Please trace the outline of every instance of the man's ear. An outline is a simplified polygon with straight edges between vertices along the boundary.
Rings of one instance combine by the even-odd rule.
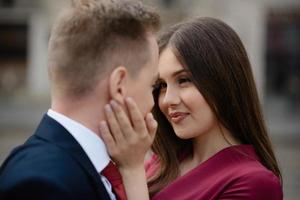
[[[123,105],[124,103],[124,99],[126,95],[127,91],[126,88],[128,87],[126,86],[128,79],[128,73],[127,69],[123,66],[119,66],[115,68],[110,75],[109,80],[109,92],[112,99]]]

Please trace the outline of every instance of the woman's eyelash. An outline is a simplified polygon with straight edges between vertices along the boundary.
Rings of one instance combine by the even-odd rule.
[[[186,83],[187,82],[191,82],[191,79],[187,77],[181,77],[183,78],[178,78],[178,80],[177,80],[179,84]]]
[[[160,80],[156,81],[152,86],[152,89],[155,90],[159,90],[163,89],[167,87],[167,85],[164,81]],[[180,77],[177,79],[177,83],[180,84],[191,82],[192,82],[190,78],[188,77]]]
[[[153,90],[159,90],[165,87],[166,87],[166,83],[161,81],[157,81],[156,83],[152,85]]]
[[[161,89],[160,88],[161,81],[160,83],[160,81],[156,81],[152,86],[153,90]]]
[[[152,85],[152,89],[155,90],[159,89],[159,84],[155,83]]]

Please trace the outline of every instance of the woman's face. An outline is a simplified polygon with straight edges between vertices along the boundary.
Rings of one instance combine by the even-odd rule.
[[[161,54],[159,60],[159,77],[160,93],[158,102],[161,110],[171,124],[176,134],[179,138],[186,139],[194,138],[202,135],[213,129],[216,125],[216,121],[215,116],[200,92],[192,82],[189,74],[175,56],[170,48],[166,48]]]

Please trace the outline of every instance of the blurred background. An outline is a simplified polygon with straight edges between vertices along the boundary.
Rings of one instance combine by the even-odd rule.
[[[197,16],[209,16],[221,19],[234,28],[241,37],[250,57],[266,120],[283,175],[285,200],[299,200],[300,176],[300,35],[300,0],[145,0],[144,3],[154,6],[158,9],[161,15],[164,27],[168,26],[182,20]],[[47,75],[47,45],[52,23],[60,10],[69,4],[70,0],[0,0],[0,165],[14,147],[24,142],[33,132],[43,114],[48,110],[50,104],[49,85]]]

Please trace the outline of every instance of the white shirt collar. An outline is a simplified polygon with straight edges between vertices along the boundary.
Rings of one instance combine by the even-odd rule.
[[[64,115],[54,111],[50,108],[47,113],[48,115],[62,125],[75,139],[80,145],[83,149],[89,158],[99,174],[106,166],[107,166],[110,161],[110,158],[108,154],[104,143],[100,137],[95,134],[97,133],[95,133],[86,127],[79,123],[65,116]]]

